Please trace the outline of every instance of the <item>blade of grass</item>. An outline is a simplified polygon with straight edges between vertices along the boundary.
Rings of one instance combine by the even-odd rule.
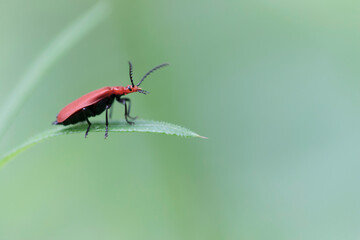
[[[109,7],[107,1],[101,1],[95,5],[82,16],[73,22],[69,27],[65,29],[58,35],[54,39],[34,61],[20,79],[16,86],[10,94],[8,99],[5,102],[1,110],[2,116],[0,119],[0,139],[2,138],[12,119],[20,109],[21,105],[41,79],[41,78],[53,64],[73,46],[100,23],[109,13]]]
[[[185,137],[193,137],[206,138],[195,133],[187,129],[180,126],[168,123],[155,121],[145,120],[137,120],[135,125],[130,125],[124,121],[111,122],[109,126],[109,132],[131,132],[154,133],[159,133],[163,134],[180,136]],[[62,135],[81,133],[83,135],[88,127],[87,123],[80,123],[82,124],[73,125],[65,127],[58,126],[51,130],[42,133],[32,138],[28,141],[22,145],[18,147],[9,153],[0,158],[0,168],[20,153],[42,141],[49,138]],[[91,124],[90,137],[92,132],[98,132],[105,133],[105,122],[96,122]]]

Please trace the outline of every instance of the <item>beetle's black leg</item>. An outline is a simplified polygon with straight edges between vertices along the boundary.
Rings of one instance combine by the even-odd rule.
[[[123,104],[124,104],[125,108],[125,119],[128,124],[134,124],[134,122],[128,120],[129,115],[127,106],[126,101],[127,103],[126,98],[123,99],[118,99],[119,102]]]
[[[125,119],[128,124],[134,124],[134,122],[128,120],[128,118],[133,119],[135,119],[130,117],[129,118],[129,114],[126,102],[131,100],[127,98],[123,98],[125,99],[119,97],[115,99],[120,103],[125,105]]]
[[[108,111],[109,107],[110,106],[106,105],[106,127],[105,136],[105,140],[108,136]]]
[[[85,117],[88,124],[88,127],[85,134],[85,138],[86,138],[89,132],[91,125],[90,121],[89,121],[86,113],[85,112],[85,111],[89,111],[89,109],[85,108],[83,108],[82,111]]]
[[[90,120],[89,122],[88,118],[86,118],[87,124],[88,122],[88,127],[86,133],[85,134],[85,138],[86,138],[90,129],[91,125]]]
[[[129,114],[128,116],[128,111],[126,101],[124,101],[125,109],[125,119],[127,123],[132,125],[133,124],[136,122],[130,121],[128,120]]]
[[[130,116],[131,104],[131,100],[128,98],[123,98],[124,101],[128,102],[128,116],[127,114],[128,118],[131,118],[129,119],[134,120],[138,118],[136,115],[136,117],[132,117]]]

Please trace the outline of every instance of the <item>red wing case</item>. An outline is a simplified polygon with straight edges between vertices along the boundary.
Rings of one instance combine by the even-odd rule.
[[[113,92],[111,87],[104,87],[97,90],[96,90],[84,95],[66,106],[61,110],[57,117],[57,123],[61,123],[78,111],[82,109],[91,105],[95,104],[105,98],[110,96],[114,93]]]

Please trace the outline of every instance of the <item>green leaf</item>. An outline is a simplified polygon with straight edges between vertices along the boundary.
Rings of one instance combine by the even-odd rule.
[[[162,122],[146,120],[136,120],[136,122],[134,125],[130,125],[124,121],[118,121],[110,122],[109,127],[109,132],[131,132],[154,133],[160,133],[169,135],[173,135],[185,137],[193,137],[206,138],[195,133],[185,128],[173,124]],[[87,123],[81,123],[81,124],[66,126],[68,127],[58,126],[54,126],[54,128],[48,131],[42,133],[32,138],[28,141],[22,145],[18,147],[9,153],[0,158],[0,168],[9,161],[20,153],[42,141],[49,138],[62,135],[73,134],[80,133],[84,135],[86,130],[88,126]],[[96,122],[91,124],[91,128],[89,133],[90,137],[92,132],[98,132],[105,133],[105,122]]]

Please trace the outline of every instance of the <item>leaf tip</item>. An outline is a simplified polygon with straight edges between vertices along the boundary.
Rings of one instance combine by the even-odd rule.
[[[208,139],[209,138],[204,136],[198,135],[197,137],[204,139]]]

